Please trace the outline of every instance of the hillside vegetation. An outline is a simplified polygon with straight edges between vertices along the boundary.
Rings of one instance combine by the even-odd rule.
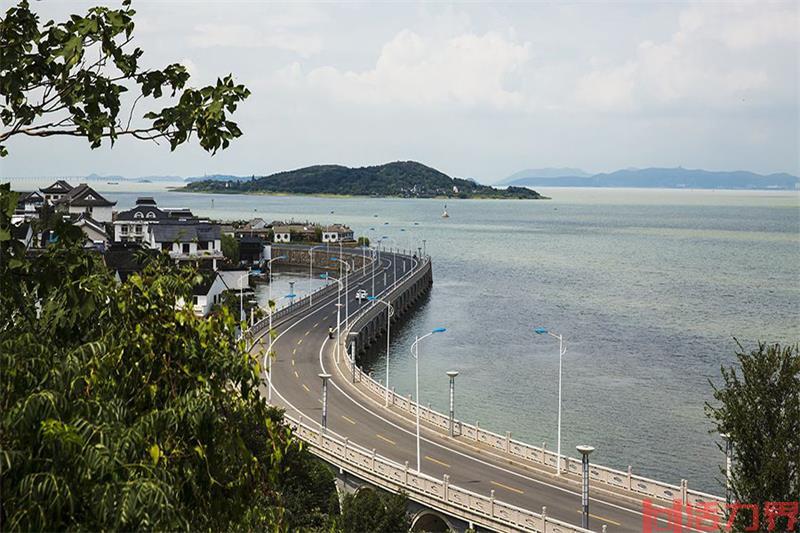
[[[479,184],[471,180],[451,177],[437,170],[419,163],[410,162],[395,162],[376,166],[353,168],[336,165],[318,165],[247,180],[216,181],[208,180],[188,184],[183,190],[198,192],[320,194],[368,196],[386,196],[416,198],[450,197],[455,198],[504,198],[537,199],[544,198],[535,191],[522,187],[511,187],[501,189]]]

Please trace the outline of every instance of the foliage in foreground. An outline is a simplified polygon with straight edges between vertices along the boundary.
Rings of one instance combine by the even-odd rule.
[[[797,502],[800,498],[800,347],[760,343],[757,349],[747,352],[742,347],[737,355],[739,370],[734,367],[721,369],[723,384],[719,387],[714,386],[714,395],[717,405],[706,404],[707,415],[714,421],[719,433],[728,435],[733,448],[733,463],[731,479],[731,500],[758,505],[758,509],[763,511],[765,502]],[[747,513],[738,513],[735,527],[742,531],[751,524],[751,516]],[[759,531],[767,531],[769,524],[762,515]],[[778,521],[778,531],[786,530],[785,517]]]
[[[283,423],[282,414],[265,403],[260,394],[260,363],[236,338],[236,322],[226,308],[208,319],[199,319],[187,308],[174,305],[181,299],[187,301],[196,272],[178,269],[163,256],[154,260],[139,274],[118,285],[96,253],[82,249],[83,235],[79,229],[54,219],[58,242],[32,260],[10,236],[9,225],[17,195],[0,184],[0,465],[2,472],[1,522],[7,530],[300,530],[355,531],[347,525],[360,523],[354,513],[385,517],[382,523],[400,523],[405,508],[396,498],[352,506],[340,517],[332,470],[309,454]]]
[[[167,141],[172,150],[195,135],[204,150],[214,153],[241,135],[240,128],[228,117],[250,93],[246,87],[236,84],[230,75],[205,88],[188,87],[190,75],[184,66],[176,63],[160,69],[148,69],[141,66],[143,51],[139,48],[132,48],[135,12],[130,6],[130,0],[124,0],[121,10],[95,6],[84,15],[73,15],[64,22],[49,21],[43,25],[26,0],[7,10],[0,20],[0,40],[3,44],[0,56],[0,93],[5,97],[0,115],[3,127],[0,131],[0,158],[8,153],[4,143],[15,136],[43,137],[66,136],[86,138],[95,149],[107,138],[113,144],[117,138],[125,136],[142,140]],[[169,94],[173,104],[153,111],[155,104],[164,94]],[[143,99],[151,109],[140,117],[135,116],[136,107]]]

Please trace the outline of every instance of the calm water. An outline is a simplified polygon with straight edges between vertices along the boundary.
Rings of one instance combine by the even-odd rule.
[[[691,487],[722,494],[718,479],[722,457],[703,412],[704,401],[712,399],[708,379],[718,380],[720,365],[732,362],[736,338],[748,348],[758,340],[796,342],[800,339],[800,198],[797,193],[562,189],[544,191],[553,201],[452,201],[447,204],[451,219],[441,220],[442,202],[431,200],[309,198],[305,197],[219,196],[211,196],[160,191],[153,193],[164,206],[188,206],[198,213],[220,219],[291,218],[348,223],[360,234],[391,237],[401,247],[425,245],[434,262],[434,287],[429,300],[404,326],[391,346],[390,379],[403,394],[413,391],[413,365],[407,349],[414,335],[444,325],[448,332],[428,339],[421,350],[421,401],[445,409],[447,382],[445,370],[457,369],[457,416],[500,432],[512,429],[515,437],[555,448],[557,399],[558,341],[532,333],[539,324],[564,335],[568,349],[564,362],[563,449],[571,454],[580,442],[596,446],[596,461],[623,469],[632,463],[635,472],[673,482],[688,478]],[[114,194],[122,209],[133,204],[136,193]],[[372,366],[377,376],[384,376],[384,354]],[[307,285],[299,279],[294,291],[300,295]]]

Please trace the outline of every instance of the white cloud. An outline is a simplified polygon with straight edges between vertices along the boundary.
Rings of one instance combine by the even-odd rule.
[[[293,52],[305,57],[318,53],[322,49],[323,43],[321,37],[315,33],[301,32],[278,28],[258,29],[246,24],[199,24],[194,27],[195,32],[190,38],[190,42],[195,46],[202,48],[221,47],[248,48],[273,48]]]
[[[789,102],[779,102],[787,96],[785,70],[786,60],[792,61],[793,56],[785,54],[767,62],[763,61],[766,52],[755,53],[759,48],[790,42],[798,43],[797,11],[791,7],[779,6],[778,10],[764,11],[759,4],[707,5],[687,7],[679,16],[679,27],[668,40],[659,43],[647,40],[640,43],[633,56],[620,65],[595,66],[577,80],[574,98],[579,105],[590,109],[624,111],[666,108],[672,110],[679,108],[692,113],[698,108],[717,109],[738,109],[751,105],[766,106]]]
[[[523,93],[508,87],[530,59],[530,43],[517,43],[500,33],[491,32],[481,35],[470,33],[449,37],[424,37],[410,30],[402,30],[383,46],[374,66],[366,70],[341,70],[333,66],[317,67],[304,75],[298,65],[292,65],[278,73],[279,81],[305,84],[308,88],[319,90],[340,100],[362,103],[381,104],[393,103],[424,107],[452,104],[468,107],[486,106],[498,109],[519,107],[524,101]]]

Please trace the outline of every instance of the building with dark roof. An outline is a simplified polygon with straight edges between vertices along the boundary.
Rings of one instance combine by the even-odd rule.
[[[102,245],[104,248],[110,240],[110,238],[105,224],[94,219],[86,213],[82,213],[73,220],[73,225],[80,228],[86,236],[87,240],[87,244],[94,245]]]
[[[45,201],[52,205],[59,200],[68,192],[74,188],[70,184],[63,180],[59,180],[49,186],[39,190],[44,195]]]
[[[352,229],[345,225],[339,224],[333,224],[322,229],[322,243],[333,243],[354,241],[354,233]]]
[[[116,202],[110,201],[97,192],[87,184],[81,184],[76,187],[72,188],[64,194],[57,200],[53,202],[57,209],[72,214],[77,214],[86,213],[94,219],[100,222],[111,222],[112,218],[112,209]]]
[[[103,256],[106,265],[115,275],[117,281],[125,281],[130,275],[141,271],[152,256],[158,252],[150,250],[138,243],[127,242],[125,243],[110,243]]]
[[[156,201],[151,197],[138,197],[135,205],[132,209],[117,213],[114,220],[114,240],[118,242],[130,241],[147,243],[151,241],[150,225],[166,222],[180,222],[198,220],[188,208],[159,208]]]
[[[38,192],[34,191],[29,193],[20,193],[14,215],[15,220],[29,221],[32,219],[39,217],[39,212],[45,202],[44,196]]]
[[[220,226],[216,224],[192,220],[190,221],[160,221],[150,226],[150,237],[149,244],[151,248],[160,250],[169,253],[170,257],[179,261],[210,262],[213,269],[217,269],[217,261],[223,259]]]

